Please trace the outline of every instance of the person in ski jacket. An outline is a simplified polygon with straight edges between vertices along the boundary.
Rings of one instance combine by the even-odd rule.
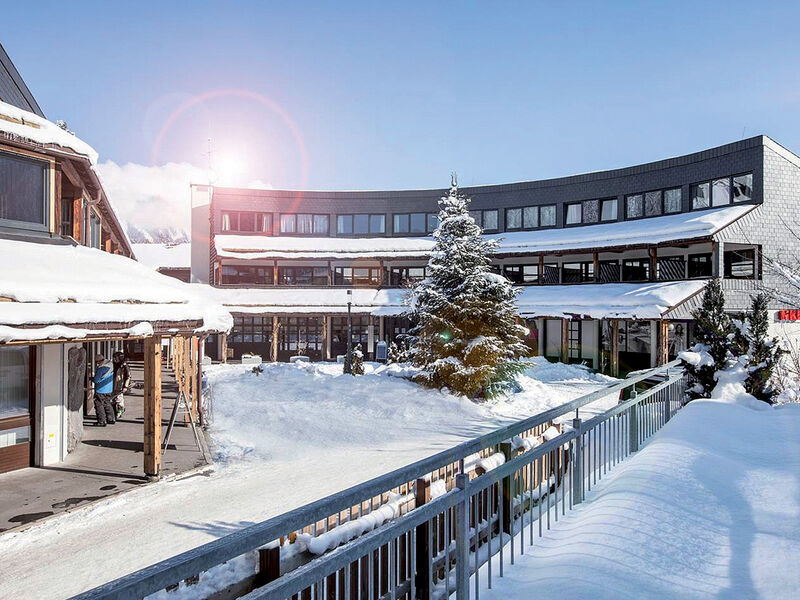
[[[125,411],[124,394],[128,392],[131,386],[131,378],[130,369],[125,356],[122,352],[116,352],[113,354],[114,376],[114,406],[116,418],[119,419]]]
[[[97,421],[96,425],[104,427],[107,424],[113,424],[117,421],[112,404],[114,389],[114,368],[111,360],[106,360],[102,354],[98,354],[95,358],[96,366],[94,375],[92,379],[94,386],[94,403]]]

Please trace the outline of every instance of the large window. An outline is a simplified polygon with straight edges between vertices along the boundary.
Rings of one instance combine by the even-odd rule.
[[[377,267],[334,267],[334,285],[371,286],[376,286],[380,285],[380,269]]]
[[[756,270],[755,263],[755,251],[752,249],[738,250],[726,251],[724,254],[724,274],[726,278],[741,279],[755,279]]]
[[[612,221],[616,221],[618,217],[617,215],[618,211],[618,203],[617,199],[607,199],[601,201],[601,221],[606,222]]]
[[[711,277],[713,272],[712,265],[712,253],[704,253],[702,254],[694,254],[688,256],[688,278],[702,278]]]
[[[416,234],[430,233],[436,230],[439,224],[438,218],[438,213],[395,213],[393,216],[393,233],[418,233]]]
[[[605,260],[599,262],[599,282],[620,282],[620,263],[616,260]]]
[[[629,219],[639,218],[644,216],[644,198],[642,194],[635,194],[626,197],[626,218]]]
[[[273,282],[273,266],[228,265],[223,265],[221,271],[221,284],[226,285],[271,285]]]
[[[248,211],[222,211],[221,216],[221,230],[224,232],[248,232],[269,233],[272,229],[272,213]]]
[[[308,267],[290,266],[282,267],[278,266],[278,283],[281,285],[293,286],[316,285],[328,285],[328,271],[327,267]]]
[[[675,256],[671,257],[660,257],[657,261],[657,279],[660,281],[672,281],[683,280],[685,277],[685,262],[683,256]]]
[[[46,163],[6,153],[0,153],[0,221],[8,225],[40,229],[46,229],[48,225],[47,176],[48,169]]]
[[[542,207],[532,206],[506,209],[506,216],[505,229],[509,230],[534,229],[540,227],[551,227],[555,225],[555,205],[546,205]],[[540,209],[544,211],[543,220],[540,220]]]
[[[329,233],[329,216],[325,214],[311,214],[305,213],[301,214],[280,214],[280,234],[315,235],[327,236]]]
[[[349,214],[347,215],[337,215],[337,235],[354,235],[385,234],[385,214]]]
[[[556,227],[556,205],[545,205],[540,207],[539,208],[539,226],[544,228],[545,227]]]
[[[565,221],[566,225],[585,224],[597,223],[600,218],[600,200],[587,200],[580,202],[567,204],[566,207]],[[614,212],[614,219],[616,219],[616,212]],[[616,205],[613,210],[616,211]]]
[[[566,216],[565,221],[567,225],[578,224],[582,222],[582,203],[574,203],[566,205]]]
[[[681,211],[682,205],[682,192],[681,188],[672,188],[664,191],[664,213],[677,213]]]
[[[710,184],[708,182],[691,185],[692,209],[701,209],[710,207]]]
[[[622,281],[645,281],[649,279],[650,266],[649,259],[626,259],[622,261]]]
[[[426,277],[426,267],[422,266],[416,267],[398,267],[394,266],[389,268],[388,274],[389,276],[389,285],[394,286],[402,286],[411,284],[420,281]]]
[[[733,177],[732,183],[733,199],[734,202],[743,202],[752,200],[753,190],[752,192],[753,178],[752,173],[749,173]]]
[[[30,408],[30,380],[29,376],[30,364],[30,348],[26,346],[0,346],[0,384],[0,419],[11,417],[28,415]]]
[[[692,209],[701,209],[728,205],[732,202],[743,202],[752,200],[752,193],[753,177],[752,172],[731,177],[722,177],[706,182],[691,185]]]
[[[579,262],[575,263],[566,263],[562,264],[562,283],[581,283],[594,281],[594,266],[593,262]]]
[[[490,209],[486,210],[474,210],[468,211],[473,218],[478,226],[479,226],[485,231],[497,231],[499,226],[498,209]]]
[[[234,316],[234,326],[228,339],[229,343],[237,344],[240,343],[270,343],[272,334],[272,317],[250,316]]]
[[[658,190],[656,191],[652,191],[644,193],[644,216],[657,216],[662,214],[662,192]]]
[[[538,264],[534,264],[530,265],[505,265],[503,268],[503,275],[513,283],[520,284],[534,284],[539,282],[539,271]]]

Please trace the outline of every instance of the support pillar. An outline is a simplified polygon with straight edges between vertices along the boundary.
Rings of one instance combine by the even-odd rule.
[[[219,334],[219,354],[218,359],[223,363],[227,363],[228,345],[227,334],[223,334]]]
[[[669,360],[668,353],[669,322],[665,320],[660,320],[658,323],[658,332],[657,339],[658,343],[657,366],[665,365]]]
[[[649,274],[649,281],[657,281],[657,248],[652,246],[649,250],[649,259],[650,263]]]
[[[569,321],[566,319],[561,319],[561,341],[560,356],[561,362],[566,364],[568,362],[569,336]]]
[[[613,377],[619,377],[619,321],[616,319],[611,319],[611,354],[610,361],[611,371],[610,375]]]
[[[594,252],[592,256],[593,258],[593,262],[594,282],[599,284],[600,280],[599,254],[598,252]]]
[[[270,360],[273,362],[277,362],[278,358],[278,346],[279,334],[280,322],[278,316],[273,316],[273,331],[271,349]]]
[[[161,416],[162,412],[161,375],[161,336],[155,336],[144,339],[144,471],[147,478],[156,479],[160,476],[161,468]]]
[[[329,321],[329,317],[326,315],[322,315],[322,339],[321,360],[330,360],[330,342]]]

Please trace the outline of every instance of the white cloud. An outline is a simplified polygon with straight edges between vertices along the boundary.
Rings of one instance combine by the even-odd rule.
[[[190,200],[189,187],[190,183],[208,183],[208,174],[206,170],[189,163],[169,163],[157,166],[149,166],[132,163],[120,165],[112,161],[105,161],[96,167],[107,195],[118,212],[121,220],[140,230],[151,231],[176,230],[186,232],[190,232]],[[246,186],[258,189],[271,189],[271,185],[257,179]],[[236,185],[235,181],[228,185]]]

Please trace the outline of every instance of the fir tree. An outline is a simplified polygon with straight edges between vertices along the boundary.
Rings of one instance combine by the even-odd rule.
[[[745,382],[745,389],[755,397],[768,403],[772,403],[777,392],[771,381],[776,364],[783,353],[776,338],[768,338],[769,319],[767,310],[769,299],[766,293],[760,293],[752,297],[750,313],[747,318],[747,330],[745,335],[749,348],[749,359],[748,376]]]
[[[389,345],[387,351],[387,364],[392,364],[400,362],[398,359],[399,355],[399,349],[396,343],[393,340]]]
[[[693,314],[695,321],[695,335],[699,342],[694,348],[695,352],[707,353],[711,360],[703,360],[698,364],[683,362],[689,376],[690,387],[688,393],[691,398],[708,397],[716,384],[714,376],[717,370],[725,369],[732,355],[731,349],[734,335],[734,329],[730,319],[724,309],[724,294],[718,279],[713,279],[707,285],[704,292],[701,305]]]
[[[440,200],[439,227],[434,233],[435,244],[428,266],[428,276],[414,288],[410,317],[412,322],[410,357],[413,364],[421,369],[416,381],[431,387],[446,388],[469,397],[494,394],[512,383],[523,367],[518,359],[529,351],[521,338],[526,330],[517,323],[515,300],[517,292],[505,278],[488,270],[497,244],[495,240],[484,240],[480,228],[469,214],[469,199],[460,194],[454,177],[449,194]]]
[[[361,344],[359,342],[353,350],[352,355],[352,375],[364,375],[364,356]]]

